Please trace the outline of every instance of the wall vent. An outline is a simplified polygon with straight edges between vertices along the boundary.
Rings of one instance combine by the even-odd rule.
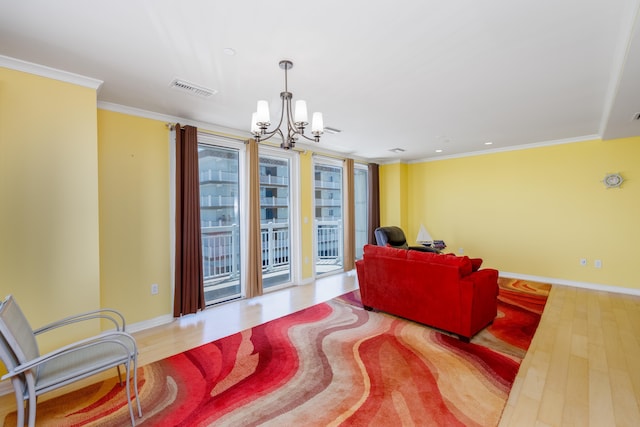
[[[218,91],[211,89],[191,83],[181,79],[175,79],[171,82],[170,87],[204,98],[207,98],[213,95]]]

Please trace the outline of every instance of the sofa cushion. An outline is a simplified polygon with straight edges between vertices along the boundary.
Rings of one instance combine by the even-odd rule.
[[[432,263],[442,265],[446,265],[456,267],[458,268],[459,276],[462,277],[472,274],[473,268],[471,260],[466,256],[457,256],[453,254],[440,254],[425,252],[409,251],[407,258],[408,259]]]
[[[405,249],[400,249],[389,246],[384,246],[368,245],[368,244],[364,246],[364,256],[381,256],[395,258],[406,259],[407,255],[409,251]]]
[[[470,259],[472,266],[472,271],[474,272],[479,270],[482,264],[483,260],[484,259],[478,258],[470,258]]]
[[[407,258],[411,260],[416,260],[426,262],[436,262],[438,258],[443,256],[443,255],[433,252],[411,251],[409,251]]]

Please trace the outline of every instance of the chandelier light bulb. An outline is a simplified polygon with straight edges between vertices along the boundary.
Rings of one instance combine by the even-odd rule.
[[[323,119],[322,113],[320,112],[314,112],[313,115],[312,130],[312,134],[318,136],[322,134],[324,130]]]
[[[308,115],[307,110],[306,101],[302,100],[297,100],[295,104],[295,108],[294,121],[295,125],[299,127],[305,127],[308,123]]]
[[[261,127],[267,128],[270,124],[270,120],[269,107],[268,102],[264,100],[260,100],[257,104],[257,108],[256,123]]]
[[[260,129],[258,125],[257,124],[257,112],[253,112],[255,113],[252,113],[251,126],[251,133],[254,135],[259,135],[260,133]]]

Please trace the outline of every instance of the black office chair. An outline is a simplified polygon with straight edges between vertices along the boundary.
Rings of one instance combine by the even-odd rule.
[[[390,246],[396,248],[426,252],[433,252],[437,253],[439,252],[436,248],[420,245],[412,246],[408,245],[405,234],[401,228],[396,226],[378,227],[374,232],[376,240],[378,246]]]

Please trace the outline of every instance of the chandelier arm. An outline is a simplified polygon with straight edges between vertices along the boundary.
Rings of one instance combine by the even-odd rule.
[[[297,133],[305,139],[314,142],[319,142],[319,136],[309,137],[301,133]]]
[[[292,131],[294,134],[299,133],[297,128],[293,120],[293,113],[291,103],[292,95],[291,93],[287,100],[286,104],[287,114],[287,123],[289,130],[290,134]]]
[[[273,131],[267,132],[266,130],[260,135],[260,139],[261,141],[265,141],[271,138],[278,133],[282,136],[282,133],[280,129],[281,125],[282,125],[285,111],[285,97],[282,93],[281,96],[282,101],[281,110],[281,115],[278,123],[276,127]]]

